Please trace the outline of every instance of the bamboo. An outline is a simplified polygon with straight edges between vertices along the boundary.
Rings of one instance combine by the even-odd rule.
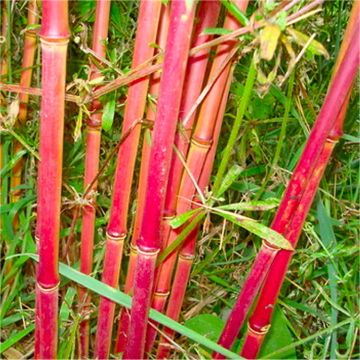
[[[92,113],[87,122],[86,146],[85,161],[84,188],[88,192],[88,186],[91,186],[89,203],[82,208],[82,223],[80,253],[80,271],[89,275],[92,270],[95,225],[96,209],[95,210],[96,202],[95,194],[97,187],[97,182],[91,185],[92,181],[96,176],[99,170],[99,158],[100,150],[102,110],[100,102],[96,100],[91,104],[91,108]],[[108,0],[98,0],[96,6],[96,13],[92,46],[93,52],[100,57],[106,58],[106,48],[104,43],[108,35],[110,8],[111,2]],[[79,325],[80,340],[79,349],[79,358],[88,358],[89,346],[89,315],[91,304],[91,298],[89,292],[80,286],[79,291],[79,296],[80,312],[84,320]],[[95,79],[101,75],[100,71],[96,68],[94,64],[91,64],[91,79]]]
[[[146,219],[142,224],[139,238],[137,240],[137,249],[138,253],[134,278],[134,295],[132,305],[127,347],[124,354],[124,358],[143,358],[144,351],[148,314],[151,298],[156,260],[161,245],[159,237],[162,213],[164,208],[165,193],[170,167],[172,145],[174,140],[179,109],[190,45],[190,40],[195,10],[195,3],[184,0],[177,0],[172,3],[168,38],[166,46],[162,76],[160,86],[152,145],[149,162],[149,172],[147,180],[147,188],[145,198],[144,212]]]
[[[24,51],[22,65],[22,69],[20,81],[20,86],[29,87],[31,84],[32,75],[34,60],[37,47],[37,41],[35,31],[30,30],[25,32],[24,47]],[[11,196],[11,202],[17,202],[21,196],[21,192],[17,188],[21,183],[22,171],[24,164],[23,158],[15,164],[12,171],[11,184],[12,193]],[[27,118],[29,95],[27,94],[20,94],[19,97],[20,105],[19,103],[18,125],[23,126]],[[36,0],[30,0],[28,8],[28,17],[27,22],[28,26],[37,24],[39,19]],[[15,156],[23,147],[19,142],[15,141],[12,149]],[[18,218],[14,217],[14,227],[17,228],[18,222]]]
[[[36,337],[35,341],[36,357],[47,359],[56,358],[57,342],[58,288],[59,284],[58,261],[58,252],[60,221],[62,162],[64,116],[64,105],[67,45],[69,36],[68,21],[68,2],[61,0],[44,0],[42,6],[42,25],[40,35],[42,54],[42,81],[44,92],[41,102],[40,137],[40,159],[38,173],[38,219],[37,224],[39,261],[37,271],[36,296]]]
[[[280,205],[272,225],[273,229],[285,235],[295,246],[301,230],[301,221],[296,219],[305,219],[312,199],[310,193],[315,191],[316,181],[320,181],[322,164],[323,158],[321,147],[328,148],[327,142],[334,140],[327,138],[337,118],[342,117],[346,107],[346,99],[350,90],[353,78],[356,72],[358,64],[358,50],[355,46],[349,48],[339,68],[331,85],[323,106],[310,135],[305,148]],[[272,286],[276,282],[280,288],[281,282],[276,280],[278,275],[270,277],[270,267],[276,255],[276,260],[282,253],[291,254],[291,253],[272,246],[264,241],[263,245],[255,260],[254,264],[240,294],[219,341],[221,345],[229,348],[235,339],[242,325],[246,315],[246,311],[252,304],[257,293],[267,274]],[[298,232],[290,238],[292,228],[291,221],[297,221]],[[214,354],[214,358],[222,358],[222,355]],[[267,328],[263,326],[264,333]],[[311,180],[314,185],[309,185]],[[262,289],[261,294],[266,293]],[[310,204],[305,202],[310,200]]]
[[[274,307],[276,301],[288,267],[292,257],[292,253],[280,251],[277,255],[268,272],[267,279],[276,279],[271,281],[266,280],[260,293],[258,302],[249,321],[249,329],[246,336],[242,352],[243,356],[248,357],[256,357],[260,349],[270,325],[272,313],[269,309]],[[287,236],[290,242],[296,244],[300,235],[302,227],[315,195],[321,179],[324,173],[334,148],[336,144],[341,137],[343,132],[343,125],[351,93],[351,83],[332,128],[329,132],[322,150],[307,184],[299,206],[301,210],[294,215],[289,228]],[[359,48],[358,44],[359,28],[359,14],[360,2],[354,1],[353,6],[348,24],[335,66],[329,92],[331,91],[331,86],[336,86],[339,76],[341,66],[345,66],[343,62],[349,54],[349,50],[354,44],[354,40],[357,44],[357,51],[355,48],[355,64],[357,56],[357,67],[359,67]],[[325,108],[326,99],[323,106]]]
[[[185,77],[184,88],[179,113],[179,128],[175,136],[174,144],[181,156],[185,158],[188,151],[193,125],[195,120],[196,114],[188,115],[200,95],[203,85],[208,63],[210,48],[207,48],[189,58]],[[176,211],[176,202],[181,180],[181,177],[184,170],[182,162],[177,154],[173,153],[171,161],[168,184],[167,186],[163,216],[160,236],[162,249],[166,246],[171,229],[169,223],[169,219],[173,217]],[[210,40],[212,36],[202,36],[203,30],[216,26],[220,9],[220,2],[211,0],[201,2],[197,16],[199,20],[194,30],[192,45],[194,47],[198,46]],[[167,262],[157,269],[156,283],[154,291],[154,296],[151,307],[163,313],[170,288],[170,283],[172,272]],[[156,329],[152,326],[148,326],[148,332],[146,342],[145,351],[149,352],[153,346],[157,333]]]
[[[133,285],[134,273],[137,255],[136,246],[136,240],[139,235],[143,216],[145,195],[146,191],[146,181],[148,173],[149,160],[151,148],[151,141],[153,134],[153,129],[156,113],[155,104],[149,103],[147,107],[146,120],[151,122],[151,128],[144,130],[149,132],[144,137],[141,159],[141,163],[138,188],[137,206],[131,243],[129,262],[125,286],[125,293],[131,293]],[[124,352],[127,340],[127,335],[130,319],[130,314],[127,309],[123,308],[120,310],[117,334],[114,351],[115,353]],[[160,23],[157,38],[157,44],[163,53],[165,48],[170,18],[170,5],[163,5],[161,10]],[[160,83],[160,72],[152,74],[149,92],[154,99],[158,98]]]
[[[196,240],[198,237],[200,227],[198,224],[186,239],[180,252],[172,287],[170,294],[169,303],[167,309],[167,315],[174,319],[178,319],[183,302],[187,285],[189,281],[190,272],[195,254],[195,250]],[[209,184],[211,174],[214,162],[216,151],[226,107],[233,74],[232,75],[233,68],[232,68],[226,85],[222,95],[222,101],[217,116],[213,137],[213,141],[209,152],[207,155],[204,166],[200,175],[199,182],[199,187],[203,192]],[[169,340],[176,334],[171,330],[165,327],[162,332],[166,335],[160,338],[159,346],[157,354],[158,359],[168,358],[171,347]],[[196,209],[197,205],[194,202],[191,207]]]
[[[141,127],[138,123],[119,148],[110,215],[107,230],[105,256],[103,266],[102,282],[117,288],[120,273],[123,245],[127,232],[127,216],[129,205],[132,181]],[[155,42],[161,6],[161,0],[143,0],[140,4],[138,23],[138,31],[136,36],[132,67],[136,67],[153,56],[154,48],[150,45]],[[105,298],[101,298],[99,308],[97,331],[95,341],[95,356],[99,358],[108,358],[110,349],[115,307],[115,303]],[[130,84],[125,110],[122,134],[126,133],[135,121],[142,119],[145,108],[149,79],[145,77]]]
[[[193,178],[198,181],[206,156],[211,145],[214,126],[221,98],[219,95],[223,90],[231,67],[229,62],[216,80],[200,108],[192,142],[187,157],[187,164],[192,173]],[[167,191],[166,207],[164,213],[167,222],[177,215],[187,211],[191,205],[190,201],[194,194],[194,187],[191,178],[185,174],[181,186],[179,181],[183,172],[182,164],[176,159],[179,164],[177,169],[174,169],[172,180],[175,184],[171,183]],[[163,306],[167,298],[171,284],[171,279],[177,256],[176,250],[162,263],[156,290],[154,303],[158,301],[157,307]],[[235,46],[235,42],[231,41],[219,46],[217,50],[217,54],[211,68],[209,78],[210,79],[215,75],[222,66],[224,61]],[[169,233],[168,239],[165,239],[164,243],[167,247],[175,240],[178,235],[179,230],[172,230],[167,223],[168,230],[163,233]],[[238,27],[238,24],[232,16],[227,15],[224,26],[227,29],[234,29]],[[240,5],[246,7],[246,1],[240,1]],[[181,146],[186,150],[187,145],[185,141]]]

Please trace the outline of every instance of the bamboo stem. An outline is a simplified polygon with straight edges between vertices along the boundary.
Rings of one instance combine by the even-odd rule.
[[[200,227],[198,224],[191,232],[184,241],[184,245],[181,249],[170,294],[169,303],[167,310],[167,315],[174,319],[178,319],[184,298],[186,289],[188,282],[193,259],[195,254],[195,246]],[[232,67],[227,83],[222,95],[222,101],[218,113],[212,142],[210,150],[207,155],[199,180],[199,186],[202,191],[208,186],[216,153],[217,145],[219,139],[222,123],[226,108],[229,90],[231,85],[234,67]],[[163,331],[166,336],[161,336],[157,354],[157,358],[162,359],[167,358],[171,349],[171,345],[169,341],[175,334],[172,330],[164,327]],[[197,204],[193,203],[191,208],[196,208]]]
[[[37,225],[39,261],[37,271],[36,296],[36,333],[35,345],[37,358],[56,358],[57,346],[58,285],[59,287],[58,255],[60,220],[63,139],[64,117],[64,104],[67,48],[69,35],[68,22],[68,2],[63,0],[51,1],[44,0],[42,6],[42,25],[40,35],[42,51],[42,80],[44,91],[41,103],[40,136],[40,158],[38,174],[38,218]]]
[[[328,94],[308,140],[305,148],[280,205],[272,225],[272,229],[281,232],[294,246],[301,231],[302,224],[300,220],[296,220],[299,227],[297,233],[290,238],[289,231],[293,231],[292,219],[305,219],[309,208],[311,204],[305,202],[312,200],[310,193],[316,190],[315,185],[310,184],[320,180],[322,173],[322,163],[324,155],[320,149],[328,142],[334,141],[328,137],[336,121],[342,123],[347,103],[347,99],[358,65],[358,46],[354,45],[353,47],[349,47],[329,89]],[[274,273],[270,270],[271,263],[282,253],[292,254],[269,245],[265,241],[257,256],[240,294],[219,341],[219,343],[228,348],[232,345],[244,321],[246,314],[267,274]],[[272,287],[276,283],[281,286],[281,280],[277,281],[277,275],[272,276],[268,275]],[[261,332],[266,332],[269,321],[265,326],[253,328],[257,335]],[[251,349],[248,356],[253,356],[255,349],[250,345],[245,348],[245,353]],[[215,358],[222,358],[222,355],[214,354]],[[244,307],[243,303],[247,304],[247,308]],[[267,253],[272,249],[272,254]],[[265,294],[264,289],[260,294]],[[280,259],[285,256],[281,254]],[[287,267],[284,266],[284,273]],[[340,127],[336,124],[335,128]]]
[[[25,69],[21,72],[20,85],[28,88],[31,85],[32,73],[36,49],[37,49],[37,43],[36,34],[32,31],[28,31],[25,33],[24,48],[24,52],[22,64],[22,69]],[[21,191],[15,188],[21,184],[22,172],[25,160],[21,159],[15,165],[12,171],[11,184],[12,193],[11,196],[11,201],[16,202],[21,198]],[[19,94],[19,102],[20,100],[18,119],[19,125],[24,125],[27,118],[27,114],[29,97],[28,94]],[[28,26],[34,25],[38,23],[38,12],[36,0],[30,0],[28,8]],[[14,156],[23,149],[22,145],[17,141],[13,145],[13,150]],[[18,224],[18,218],[14,217],[14,228],[17,228]]]
[[[146,219],[142,224],[139,238],[137,240],[138,253],[134,279],[134,294],[132,306],[127,347],[124,354],[124,358],[143,358],[148,316],[154,279],[154,273],[157,255],[161,246],[159,237],[162,213],[164,208],[165,193],[170,167],[172,145],[175,137],[177,118],[180,108],[180,103],[188,56],[195,9],[195,3],[183,0],[177,0],[172,3],[169,31],[166,47],[155,122],[154,133],[149,163],[149,172],[147,180],[147,188],[145,198],[144,212]]]
[[[153,135],[153,128],[156,115],[156,105],[149,101],[146,114],[146,120],[153,124],[149,129],[145,129],[141,159],[141,163],[138,188],[137,205],[133,232],[131,242],[131,247],[127,275],[125,285],[125,292],[128,293],[132,292],[135,267],[137,255],[136,240],[139,236],[143,217],[146,188],[146,181],[149,170],[149,162],[151,147],[151,143]],[[114,353],[124,352],[127,341],[127,334],[130,321],[130,312],[126,309],[122,308],[119,315],[118,329],[116,339]],[[159,28],[157,38],[157,44],[162,54],[166,46],[167,37],[170,18],[170,5],[162,5]],[[152,74],[149,93],[157,102],[160,85],[160,72]]]
[[[95,208],[96,202],[95,194],[97,187],[97,182],[91,185],[92,181],[96,176],[99,170],[99,162],[101,131],[101,124],[102,112],[101,105],[96,99],[91,105],[92,114],[87,122],[86,147],[85,160],[84,189],[87,190],[88,186],[91,186],[90,192],[91,200],[89,204],[84,206],[82,210],[82,224],[81,235],[80,258],[80,271],[89,275],[92,270],[94,240],[95,222],[96,212]],[[111,2],[108,0],[97,0],[92,49],[95,54],[103,58],[106,56],[106,49],[104,43],[108,35],[110,8]],[[88,291],[80,286],[79,291],[79,296],[80,312],[84,321],[80,321],[79,328],[80,337],[79,354],[80,359],[88,358],[89,346],[90,317],[91,297]],[[98,71],[93,63],[91,66],[91,79],[95,79],[102,74]]]
[[[129,205],[133,175],[141,127],[139,123],[137,126],[133,127],[131,132],[119,148],[113,191],[109,222],[107,229],[105,255],[103,267],[102,281],[113,287],[118,287],[124,241],[127,235],[127,216]],[[153,56],[154,49],[151,45],[156,40],[156,36],[161,6],[161,1],[157,0],[148,1],[144,0],[140,4],[138,23],[138,31],[136,36],[132,67],[136,67]],[[110,349],[115,307],[115,303],[105,298],[100,298],[98,325],[95,341],[95,356],[100,359],[108,358]],[[139,120],[143,118],[146,102],[149,79],[146,77],[130,83],[125,111],[122,134],[126,133],[135,120]]]

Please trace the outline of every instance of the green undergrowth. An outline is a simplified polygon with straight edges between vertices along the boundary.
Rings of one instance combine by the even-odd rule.
[[[206,205],[197,215],[204,222],[198,242],[197,252],[180,321],[186,327],[178,327],[182,333],[175,338],[179,348],[173,358],[211,358],[210,346],[217,340],[261,243],[261,234],[270,234],[268,229],[279,202],[324,99],[351,6],[349,0],[326,1],[322,11],[296,25],[295,29],[309,35],[316,34],[316,39],[327,49],[329,59],[309,49],[291,71],[283,85],[279,87],[279,76],[284,76],[289,68],[289,60],[284,49],[275,76],[269,77],[275,66],[279,48],[271,61],[259,60],[254,51],[242,57],[236,66],[210,186],[204,194]],[[260,354],[261,358],[292,359],[359,358],[358,292],[359,288],[359,146],[360,138],[358,80],[350,101],[343,137],[337,145],[307,219],[278,300],[271,329]],[[32,358],[34,339],[34,296],[35,263],[18,254],[35,253],[36,191],[39,109],[39,97],[30,96],[27,126],[19,127],[9,124],[9,111],[16,98],[15,94],[1,92],[1,115],[7,122],[1,129],[2,158],[1,179],[1,305],[0,312],[1,340],[1,356],[8,359]],[[67,103],[64,144],[63,181],[60,253],[62,264],[78,269],[80,222],[78,214],[82,204],[84,160],[84,127],[86,116],[75,103]],[[127,88],[123,87],[100,99],[106,108],[100,162],[106,165],[99,178],[93,279],[101,279],[106,224],[108,220],[116,156],[108,157],[119,141]],[[70,24],[72,31],[69,49],[67,83],[73,85],[69,93],[84,94],[90,85],[87,80],[91,34],[94,18],[94,0],[70,1]],[[138,7],[136,1],[113,1],[107,55],[111,66],[102,70],[107,82],[130,70]],[[70,270],[62,278],[60,289],[59,358],[77,358],[79,316],[77,310],[76,275]],[[7,42],[0,44],[4,54],[10,51],[8,76],[2,77],[0,82],[19,83],[23,38],[21,32],[26,26],[26,1],[8,2],[10,50]],[[23,182],[20,187],[22,199],[10,204],[10,175],[17,158],[11,153],[14,139],[24,144],[24,150],[17,156],[25,159]],[[34,67],[33,87],[40,87],[41,58],[38,52]],[[99,295],[94,295],[91,317],[91,332],[95,335]],[[130,230],[136,209],[136,185],[138,181],[136,170],[129,219]],[[128,260],[127,256],[123,262],[119,289],[123,290]],[[238,352],[242,343],[243,329],[232,351]],[[284,248],[288,244],[274,234],[273,241]],[[245,21],[260,2],[251,2]],[[98,282],[88,286],[96,293],[102,290]],[[12,224],[17,217],[20,227],[15,231]],[[293,42],[293,48],[298,54],[302,47]],[[166,251],[160,254],[160,262],[167,256]],[[249,45],[252,37],[243,39]],[[248,219],[258,220],[255,225]]]

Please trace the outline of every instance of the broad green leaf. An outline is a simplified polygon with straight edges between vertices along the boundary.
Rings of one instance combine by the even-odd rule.
[[[219,206],[217,207],[218,209],[227,210],[250,211],[264,211],[269,210],[275,208],[279,205],[279,200],[275,198],[271,198],[266,200],[260,201],[253,201],[236,203]]]
[[[60,262],[59,267],[59,271],[61,275],[102,296],[103,296],[126,308],[130,309],[132,298],[128,295],[99,281],[72,268]],[[184,326],[163,314],[153,309],[150,309],[149,314],[149,318],[154,321],[161,324],[178,333],[185,336],[211,350],[219,353],[229,358],[243,359],[239,355],[230,351],[201,335],[195,331]],[[22,254],[19,256],[26,256],[38,262],[38,255],[34,254]]]
[[[319,42],[313,39],[307,49],[309,51],[315,55],[321,55],[325,57],[325,59],[329,59],[329,54],[325,47]],[[302,46],[304,46],[308,42],[310,37],[307,35],[294,29],[290,28],[286,30],[294,40],[297,43]]]
[[[246,26],[249,24],[249,20],[243,12],[239,9],[237,5],[230,0],[221,0],[221,2],[228,11],[239,21],[241,25]]]
[[[272,324],[270,328],[269,332],[266,337],[260,353],[259,358],[276,351],[293,342],[293,338],[287,325],[285,316],[281,310],[276,306],[272,320]],[[294,348],[282,353],[277,359],[296,359],[296,353]]]
[[[224,327],[224,321],[218,317],[214,315],[208,314],[200,314],[186,321],[185,321],[184,325],[189,328],[195,331],[209,339],[216,342],[219,338]]]
[[[244,169],[240,166],[235,164],[229,170],[225,176],[219,188],[219,189],[215,195],[216,197],[220,197],[223,193],[227,191],[231,185],[235,182],[243,170]]]
[[[112,127],[113,122],[115,113],[115,109],[116,101],[115,92],[110,95],[108,102],[105,105],[103,110],[102,121],[102,128],[106,131],[110,131]]]
[[[222,28],[207,28],[203,30],[202,34],[211,35],[225,35],[231,33],[232,31],[228,29]]]
[[[268,23],[261,32],[260,35],[260,57],[268,61],[272,59],[276,50],[279,38],[281,33],[281,29],[279,25],[270,23]]]
[[[169,221],[170,226],[174,229],[181,227],[184,224],[195,214],[201,210],[202,209],[198,208],[186,212],[176,217]]]
[[[253,219],[237,214],[215,208],[211,209],[217,214],[235,224],[264,239],[270,244],[285,250],[293,250],[292,246],[287,239],[285,239],[282,235],[268,227],[260,223]]]

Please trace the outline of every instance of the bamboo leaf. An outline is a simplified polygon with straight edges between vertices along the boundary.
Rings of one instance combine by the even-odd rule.
[[[269,22],[261,32],[260,35],[260,57],[263,59],[268,61],[272,59],[276,50],[279,38],[281,33],[281,29],[279,25],[270,23]]]
[[[270,244],[285,250],[293,250],[292,246],[287,239],[277,232],[253,219],[237,214],[215,208],[211,209],[217,214],[226,219],[243,228],[265,240]]]
[[[157,264],[158,265],[162,262],[177,248],[185,241],[187,237],[191,232],[204,217],[205,216],[205,212],[200,212],[181,232],[172,243],[168,246],[160,253],[158,257]]]
[[[59,271],[61,275],[96,293],[109,299],[120,305],[129,309],[131,308],[131,304],[132,298],[128,295],[97,280],[74,269],[60,262],[59,267]],[[219,345],[196,332],[177,322],[163,314],[153,309],[150,309],[149,316],[150,319],[175,331],[180,334],[185,336],[211,350],[219,353],[229,358],[243,359],[239,355],[226,349]],[[19,256],[26,256],[38,262],[38,255],[34,254],[22,254]]]
[[[76,124],[73,137],[75,142],[77,141],[81,134],[82,123],[83,117],[83,110],[80,106],[78,116],[77,114]]]
[[[249,24],[249,20],[244,13],[240,10],[236,4],[235,4],[230,0],[221,0],[221,2],[228,11],[239,21],[241,25],[246,26]]]
[[[269,210],[275,208],[279,205],[279,200],[275,198],[271,198],[266,200],[260,201],[253,201],[236,203],[219,206],[217,207],[218,209],[227,210],[248,211],[264,211]]]
[[[203,30],[202,35],[225,35],[231,33],[232,31],[228,29],[222,28],[207,28]]]
[[[319,42],[315,40],[312,40],[307,50],[316,55],[321,55],[325,57],[325,59],[329,59],[329,54],[325,47]],[[307,42],[308,42],[310,37],[307,35],[303,34],[303,33],[289,27],[286,31],[288,32],[295,42],[304,47]]]
[[[110,131],[112,127],[113,122],[115,113],[115,107],[116,103],[115,99],[115,93],[112,93],[109,100],[105,105],[103,110],[102,121],[102,128],[106,131]]]
[[[174,229],[181,227],[184,224],[195,214],[201,210],[202,209],[198,208],[186,212],[180,215],[169,221],[170,226]]]
[[[225,176],[218,190],[214,196],[219,197],[228,190],[231,185],[235,182],[243,170],[243,168],[235,163],[230,169]]]
[[[35,325],[34,324],[30,324],[28,327],[16,333],[0,344],[0,354],[2,353],[18,342],[23,338],[29,334],[35,329]]]

